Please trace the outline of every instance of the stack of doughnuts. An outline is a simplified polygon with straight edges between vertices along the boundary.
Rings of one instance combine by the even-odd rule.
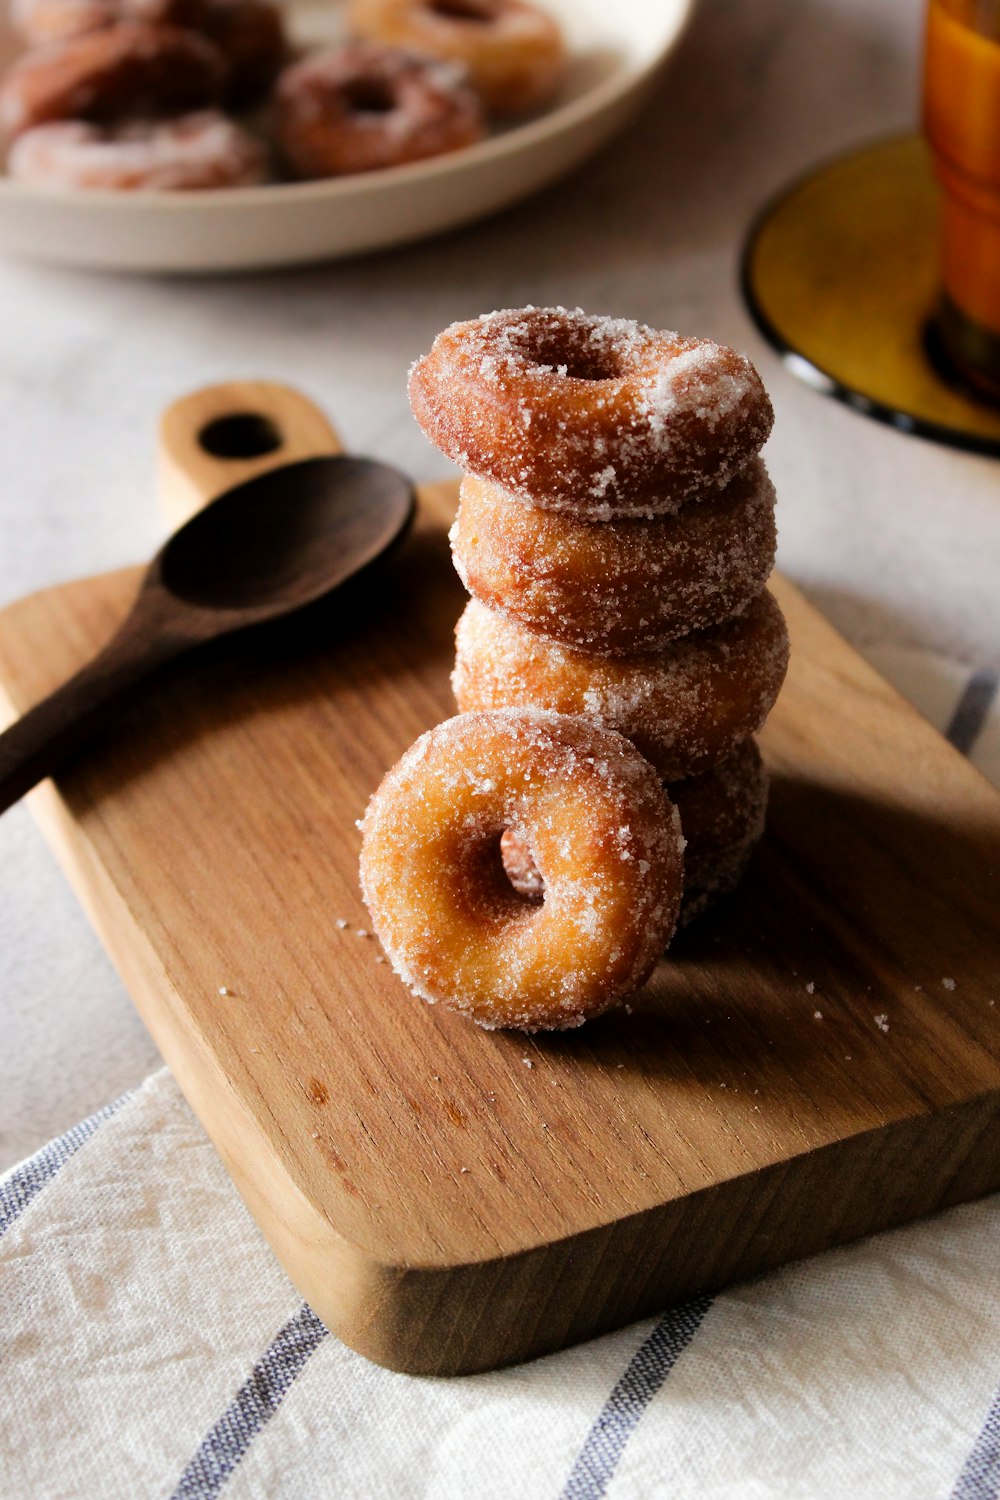
[[[772,410],[758,375],[746,357],[717,344],[573,310],[529,308],[496,312],[446,329],[411,372],[409,397],[426,435],[466,472],[451,541],[456,568],[473,597],[458,624],[454,690],[460,711],[535,708],[585,717],[628,738],[657,772],[679,814],[686,841],[683,922],[736,885],[763,830],[768,782],[754,737],[774,704],[788,665],[788,635],[780,608],[765,586],[775,554],[774,492],[758,453],[771,428]],[[538,899],[544,886],[530,847],[514,828],[506,830],[502,847],[507,876],[518,892]]]
[[[775,553],[774,494],[758,454],[771,426],[771,407],[754,368],[732,349],[623,321],[532,307],[495,313],[447,328],[410,373],[411,406],[426,434],[466,471],[451,542],[457,569],[473,596],[459,623],[453,683],[460,713],[419,738],[374,792],[362,824],[361,884],[374,927],[396,971],[415,994],[465,1012],[481,1025],[534,1031],[575,1027],[619,1002],[645,981],[679,925],[737,883],[763,827],[768,785],[754,736],[774,703],[787,667],[788,637],[780,609],[765,587]]]

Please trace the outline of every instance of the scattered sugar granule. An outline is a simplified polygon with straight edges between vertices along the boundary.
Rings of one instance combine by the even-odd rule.
[[[941,981],[944,988],[949,991],[954,991],[956,987],[956,981],[950,977],[944,977]]]
[[[355,936],[360,939],[367,939],[369,936],[369,932],[365,929],[361,928],[356,930]]]
[[[462,1167],[459,1172],[463,1175],[468,1174],[471,1170],[467,1167]]]
[[[380,954],[375,956],[375,960],[376,964],[384,965],[386,962],[385,956]]]
[[[319,1139],[320,1133],[317,1129],[311,1132],[311,1139]]]
[[[348,927],[348,922],[342,918],[337,919],[335,924],[338,929],[343,930]]]
[[[262,1050],[258,1047],[252,1047],[249,1049],[252,1054],[260,1054]]]
[[[522,1058],[522,1062],[525,1066],[532,1069],[534,1065],[532,1060],[527,1057]]]
[[[227,986],[223,985],[218,987],[218,994],[221,996],[228,996],[230,992]]]
[[[875,1025],[884,1033],[888,1033],[889,1029],[889,1023],[887,1014],[882,1013],[875,1016],[874,1019]]]
[[[813,1016],[814,1020],[823,1020],[823,1013],[818,1009],[814,1011]]]
[[[812,996],[815,992],[815,981],[809,981],[805,986],[806,993]]]

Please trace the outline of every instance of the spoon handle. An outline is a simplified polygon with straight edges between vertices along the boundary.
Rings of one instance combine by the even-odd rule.
[[[191,645],[191,641],[174,634],[143,629],[135,611],[100,653],[72,677],[0,734],[0,814],[81,749],[128,700],[151,673]]]
[[[323,412],[308,398],[293,388],[262,380],[230,381],[197,390],[175,401],[161,417],[158,450],[158,489],[161,508],[172,528],[177,528],[224,491],[271,469],[303,460],[343,452],[341,440]]]

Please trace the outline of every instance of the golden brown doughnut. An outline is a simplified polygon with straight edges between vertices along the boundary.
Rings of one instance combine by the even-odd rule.
[[[348,26],[353,33],[368,39],[455,61],[465,66],[489,110],[496,115],[517,115],[540,109],[553,99],[566,70],[566,52],[560,29],[547,13],[524,0],[355,0],[349,9]]]
[[[172,119],[101,126],[79,121],[67,121],[38,126],[18,137],[9,155],[8,173],[14,179],[45,188],[120,191],[191,191],[254,185],[267,180],[267,157],[261,142],[219,112],[205,111]]]
[[[464,1012],[485,1028],[510,1027],[529,1031],[572,1028],[607,1009],[646,980],[674,929],[680,899],[683,844],[676,815],[653,770],[624,738],[589,721],[527,709],[459,715],[423,735],[386,776],[370,801],[362,826],[361,881],[373,926],[397,972],[417,995]],[[526,840],[544,874],[546,897],[541,905],[519,898],[503,871],[499,837],[512,827]]]
[[[533,633],[473,599],[458,622],[456,661],[452,681],[459,709],[465,711],[530,705],[567,714],[584,714],[630,738],[666,782],[701,773],[731,753],[738,743],[761,727],[780,690],[787,667],[789,644],[784,618],[774,597],[766,589],[740,614],[712,629],[690,634],[655,652],[610,657],[565,646]]]
[[[755,459],[714,497],[682,508],[676,515],[648,520],[625,520],[612,524],[576,520],[570,515],[541,510],[485,481],[468,475],[462,483],[460,508],[450,536],[455,567],[471,594],[533,631],[578,648],[616,654],[655,649],[678,636],[719,623],[740,610],[763,589],[773,565],[775,551],[774,492],[761,459]]]
[[[274,132],[280,150],[293,175],[302,178],[323,178],[396,166],[456,150],[480,139],[484,130],[480,106],[462,71],[453,65],[360,41],[312,54],[289,66],[279,77],[274,94]]]
[[[221,94],[225,71],[221,56],[209,42],[192,32],[160,25],[127,21],[25,54],[7,73],[0,88],[0,132],[12,136],[38,125],[64,119],[109,122],[132,116],[148,116],[192,110],[217,101]]]
[[[11,13],[15,27],[31,45],[43,45],[107,26],[121,20],[130,20],[198,28],[203,18],[203,0],[14,0]]]
[[[684,927],[716,901],[736,887],[764,830],[769,780],[755,740],[748,738],[721,762],[706,773],[668,784],[666,791],[679,813],[684,841],[684,892],[677,927]],[[507,828],[501,839],[501,853],[506,874],[517,893],[537,902],[544,897],[544,882],[526,841],[515,829]]]
[[[464,471],[489,480],[538,506],[593,520],[672,514],[687,498],[717,491],[748,463],[769,435],[773,411],[755,368],[744,356],[711,342],[655,330],[628,320],[590,316],[579,310],[528,307],[491,313],[447,328],[410,372],[410,406],[427,437]]]

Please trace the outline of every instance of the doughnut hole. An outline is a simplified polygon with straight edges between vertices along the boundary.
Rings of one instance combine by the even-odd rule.
[[[429,7],[433,14],[446,20],[474,24],[489,24],[495,22],[498,6],[488,0],[430,0]]]
[[[526,335],[512,337],[511,342],[529,364],[544,372],[555,371],[560,377],[589,382],[609,382],[619,380],[626,371],[621,352],[612,346],[593,342],[584,326],[571,323],[557,329],[542,323],[529,327]]]
[[[370,75],[366,77],[362,75],[348,81],[343,88],[343,100],[348,109],[357,114],[387,114],[397,107],[397,96],[385,79]]]
[[[505,877],[508,883],[521,900],[536,905],[545,899],[545,883],[534,857],[533,851],[522,829],[506,828],[501,836],[499,848]]]

